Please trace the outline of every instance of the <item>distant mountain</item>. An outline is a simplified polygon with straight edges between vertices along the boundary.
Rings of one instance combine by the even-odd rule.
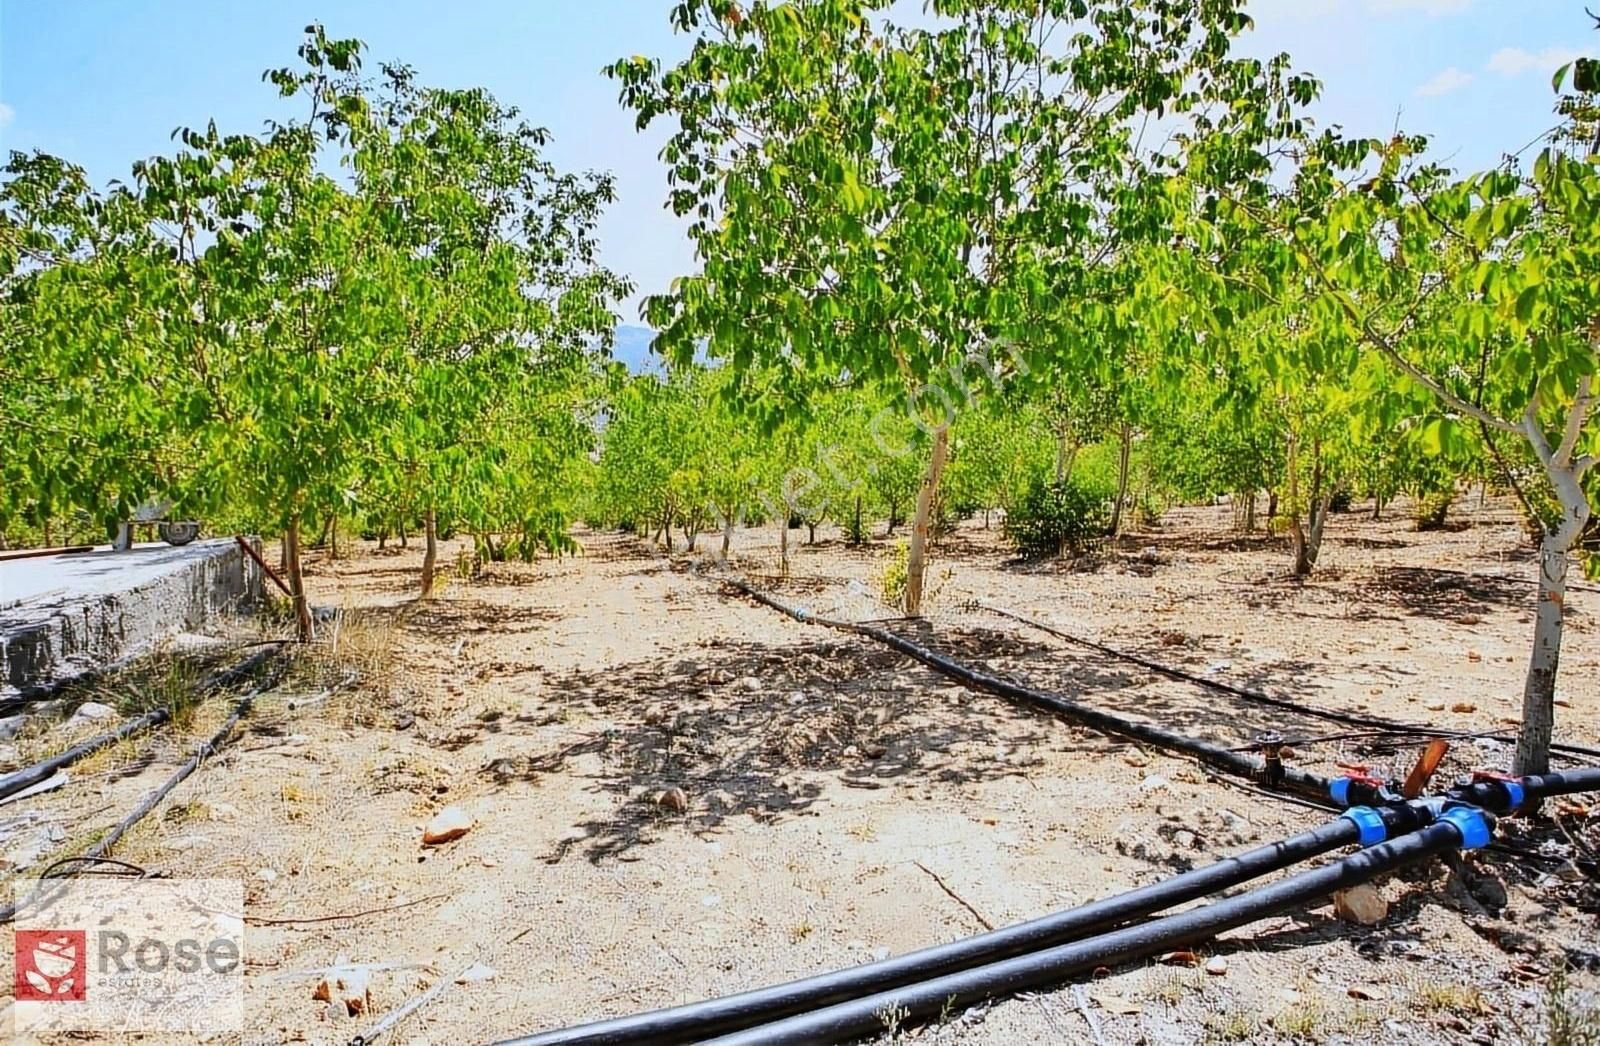
[[[650,345],[657,332],[650,328],[637,325],[622,324],[617,327],[614,334],[613,356],[633,373],[662,373],[664,369],[662,360],[650,352]]]

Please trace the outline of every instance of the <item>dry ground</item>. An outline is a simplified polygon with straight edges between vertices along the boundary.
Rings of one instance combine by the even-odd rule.
[[[1321,822],[1326,815],[1240,791],[1182,760],[1144,751],[954,685],[867,641],[796,623],[725,591],[695,557],[668,557],[624,536],[583,534],[584,556],[457,577],[429,605],[411,601],[420,553],[371,549],[312,566],[315,600],[345,612],[315,668],[325,681],[360,666],[361,688],[291,712],[281,695],[263,703],[243,734],[118,851],[124,858],[175,874],[241,877],[248,885],[251,1042],[344,1042],[372,1018],[332,1021],[310,996],[315,970],[339,958],[404,966],[374,975],[371,1007],[379,1015],[476,960],[495,969],[494,978],[452,988],[399,1028],[398,1041],[466,1043],[701,998],[917,948],[1122,890]],[[974,606],[985,600],[1146,655],[1313,704],[1493,732],[1516,714],[1531,625],[1527,554],[1507,506],[1463,505],[1460,529],[1428,535],[1357,513],[1335,518],[1317,579],[1290,582],[1281,540],[1231,534],[1226,509],[1182,509],[1086,563],[1014,563],[993,534],[966,524],[939,548],[933,607],[926,623],[891,622],[946,650],[1047,688],[1238,745],[1266,726],[1309,740],[1342,728],[1238,703],[1084,651]],[[1377,929],[1341,924],[1326,909],[1258,924],[1214,944],[1227,972],[1138,963],[1085,985],[1000,1003],[916,1034],[921,1042],[1538,1041],[1550,1014],[1595,1006],[1600,886],[1558,865],[1491,857],[1413,872],[1384,884],[1394,910]],[[773,579],[776,531],[740,533],[739,566],[810,610],[863,620],[891,614],[874,596],[889,544],[796,546],[791,578]],[[129,807],[182,757],[185,735],[168,733],[102,755],[62,792],[0,809],[62,826],[64,854]],[[1573,595],[1558,732],[1567,740],[1599,745],[1600,593]],[[1403,769],[1416,752],[1353,741],[1301,745],[1301,763],[1325,771],[1339,758]],[[462,840],[434,849],[419,845],[423,822],[445,804],[462,804],[478,823]],[[1486,740],[1453,753],[1453,770],[1505,763],[1505,747]],[[1600,817],[1567,816],[1578,838],[1600,843]],[[668,811],[654,800],[662,789],[683,788],[689,809]],[[220,718],[220,700],[195,713],[191,734]],[[1552,1005],[1550,971],[1577,965]],[[303,665],[291,690],[319,689]]]

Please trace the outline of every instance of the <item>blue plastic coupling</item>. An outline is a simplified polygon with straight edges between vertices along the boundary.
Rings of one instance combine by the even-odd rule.
[[[1355,824],[1360,831],[1359,842],[1362,847],[1371,846],[1384,841],[1387,837],[1387,827],[1379,811],[1369,806],[1355,806],[1345,810],[1341,816]]]
[[[1330,783],[1329,791],[1332,801],[1341,806],[1349,806],[1349,791],[1352,779],[1345,777],[1336,777]]]
[[[1492,829],[1482,810],[1468,806],[1457,806],[1445,811],[1439,820],[1454,825],[1462,836],[1462,849],[1474,849],[1486,846],[1491,839]]]
[[[1507,794],[1509,804],[1508,813],[1515,813],[1521,810],[1526,802],[1526,793],[1524,787],[1519,781],[1501,780]]]

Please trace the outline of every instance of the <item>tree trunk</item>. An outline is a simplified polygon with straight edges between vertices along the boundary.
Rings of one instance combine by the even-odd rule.
[[[283,549],[297,631],[297,639],[303,643],[310,642],[314,637],[313,624],[305,591],[301,562],[300,537],[300,519],[296,517],[290,521],[283,539]]]
[[[862,528],[862,497],[858,493],[855,498],[854,507],[854,524],[852,534],[852,544],[859,544],[864,536],[864,532]]]
[[[1242,494],[1245,504],[1243,520],[1243,530],[1246,535],[1254,534],[1255,527],[1255,515],[1256,493],[1253,489]]]
[[[983,528],[987,531],[990,527],[990,523],[991,507],[986,506],[983,511]]]
[[[1515,757],[1514,772],[1519,775],[1542,774],[1549,770],[1549,750],[1554,724],[1554,705],[1564,623],[1564,605],[1570,550],[1580,539],[1591,517],[1591,507],[1582,483],[1581,467],[1573,463],[1570,446],[1552,456],[1535,419],[1527,420],[1529,436],[1563,511],[1559,525],[1548,530],[1540,543],[1538,600],[1533,648],[1525,680],[1522,722]]]
[[[730,511],[726,516],[723,529],[721,548],[722,558],[727,559],[729,555],[734,529],[734,514]]]
[[[785,503],[777,514],[780,530],[780,576],[788,577],[790,571],[789,552],[789,506]]]
[[[330,528],[329,532],[330,540],[330,558],[335,560],[339,558],[338,536],[338,528],[337,517],[336,515],[330,519]]]
[[[1374,493],[1374,504],[1372,516],[1372,521],[1378,521],[1382,519],[1383,499],[1382,494]]]
[[[1270,528],[1272,521],[1278,517],[1279,503],[1279,495],[1277,489],[1273,489],[1268,491],[1267,521]]]
[[[386,530],[379,530],[377,540],[377,550],[382,552],[385,548],[388,536]]]
[[[1123,422],[1120,431],[1120,445],[1118,467],[1118,487],[1108,531],[1110,536],[1114,538],[1120,534],[1124,504],[1126,500],[1129,480],[1129,469],[1131,450],[1132,428],[1127,422]]]
[[[407,527],[403,522],[399,529],[399,545],[402,550],[408,550],[408,540]]]
[[[1558,535],[1550,532],[1541,542],[1539,554],[1538,599],[1533,647],[1525,679],[1522,720],[1515,757],[1515,773],[1519,775],[1543,774],[1549,770],[1549,750],[1554,726],[1554,703],[1564,624],[1564,600],[1569,563],[1567,551]]]
[[[289,561],[290,557],[289,548],[289,541],[287,531],[280,539],[280,555],[279,570],[280,574],[287,574],[289,567]]]
[[[806,524],[808,529],[808,537],[807,544],[816,544],[816,537],[815,533],[817,524],[811,520],[807,520]]]
[[[420,598],[425,599],[431,598],[434,594],[437,560],[437,532],[436,517],[433,510],[429,509],[424,517],[425,552],[422,568]]]
[[[905,597],[905,614],[910,617],[919,617],[924,593],[924,577],[931,522],[939,484],[948,454],[949,430],[947,425],[934,431],[929,463],[918,494],[908,557]]]

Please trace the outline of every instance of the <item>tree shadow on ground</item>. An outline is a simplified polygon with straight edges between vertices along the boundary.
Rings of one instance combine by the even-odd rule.
[[[453,598],[414,603],[403,616],[404,626],[412,630],[440,634],[476,634],[488,632],[499,634],[532,631],[538,625],[558,621],[563,616],[554,609],[491,603],[473,599]]]
[[[1440,571],[1418,567],[1397,566],[1377,568],[1371,581],[1355,585],[1363,603],[1392,606],[1407,615],[1471,624],[1471,619],[1501,609],[1532,609],[1534,587],[1521,579]]]
[[[577,672],[550,680],[550,695],[568,695],[571,706],[604,716],[608,725],[565,747],[492,763],[482,773],[497,786],[507,787],[558,772],[580,777],[618,802],[607,814],[575,825],[579,833],[557,845],[544,859],[554,864],[576,849],[593,862],[623,858],[677,824],[710,835],[737,816],[767,824],[806,814],[823,798],[829,775],[846,787],[877,789],[902,778],[962,784],[1026,774],[1038,760],[1028,750],[1043,744],[1055,726],[1036,711],[974,694],[886,649],[820,635],[814,642],[781,646],[733,640],[708,640],[695,655],[643,660],[593,673]],[[682,789],[683,810],[679,804],[671,789]]]

